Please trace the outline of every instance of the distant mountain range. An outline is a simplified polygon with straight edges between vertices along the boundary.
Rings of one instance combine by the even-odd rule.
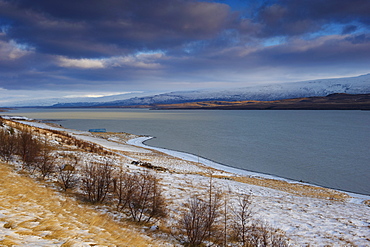
[[[103,97],[100,103],[96,98],[93,102],[75,102],[54,104],[52,107],[137,107],[141,106],[148,107],[160,104],[176,104],[192,102],[211,101],[245,101],[249,100],[262,101],[269,101],[286,99],[312,97],[315,96],[325,96],[336,93],[355,94],[366,94],[370,93],[370,74],[354,77],[331,79],[314,80],[299,82],[252,86],[248,87],[223,90],[207,90],[183,91],[159,94],[149,96],[128,98],[121,100],[108,101]]]
[[[159,109],[163,110],[168,109],[211,109],[234,110],[370,110],[370,94],[353,94],[335,93],[337,94],[332,94],[322,97],[314,96],[316,97],[311,97],[288,99],[269,101],[257,101],[253,100],[243,101],[210,101],[174,104],[161,104],[153,106],[154,109]]]

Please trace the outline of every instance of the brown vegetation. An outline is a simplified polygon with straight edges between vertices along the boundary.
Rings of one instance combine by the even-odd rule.
[[[90,164],[86,164],[81,171],[82,178],[81,181],[81,188],[86,197],[89,202],[96,203],[102,203],[105,199],[110,191],[112,178],[113,169],[111,165],[107,163],[103,164],[97,163]]]
[[[212,177],[210,180],[208,191],[206,196],[202,198],[197,195],[192,195],[188,201],[185,205],[186,209],[181,216],[178,227],[179,234],[186,236],[187,237],[183,240],[187,246],[199,246],[206,241],[211,241],[216,242],[220,239],[219,237],[220,229],[218,221],[221,215],[220,209],[222,204],[221,198],[221,194],[217,189],[216,192],[214,186],[212,183]]]
[[[177,104],[160,104],[152,107],[156,109],[218,109],[231,110],[235,109],[242,110],[289,110],[293,109],[298,110],[370,110],[370,94],[360,94],[356,95],[346,94],[334,94],[324,97],[313,97],[289,99],[270,101],[259,101],[251,100],[227,102],[229,101],[214,101],[196,102]]]
[[[321,187],[317,187],[312,185],[308,185],[297,183],[293,183],[280,180],[276,180],[263,178],[250,177],[242,176],[231,177],[234,180],[240,182],[271,188],[283,191],[294,194],[299,196],[303,196],[316,198],[327,199],[331,200],[344,201],[350,197],[348,194],[331,189]]]
[[[285,247],[289,246],[288,240],[282,232],[271,227],[259,220],[253,218],[251,208],[252,200],[250,194],[243,194],[239,195],[237,202],[232,204],[221,192],[219,188],[213,184],[211,175],[207,192],[202,195],[192,195],[184,205],[185,209],[181,216],[177,226],[172,232],[186,246],[192,247],[199,246],[207,246],[206,242],[213,246],[234,246],[251,247],[256,246],[265,247],[269,246],[274,247]]]
[[[26,244],[25,239],[29,236],[37,236],[42,239],[61,242],[63,246],[70,246],[85,242],[97,245],[107,245],[107,243],[118,246],[156,246],[156,243],[151,242],[147,237],[138,232],[134,226],[115,222],[106,215],[102,215],[91,209],[78,203],[74,199],[58,195],[49,188],[39,185],[31,178],[14,173],[11,166],[0,162],[0,206],[2,209],[2,214],[0,221],[5,222],[4,226],[13,230],[15,234],[0,237],[0,246],[16,246],[21,243]]]
[[[166,216],[165,200],[162,195],[160,185],[158,180],[155,175],[151,174],[147,170],[143,173],[136,174],[126,177],[132,181],[132,188],[129,188],[133,195],[129,196],[130,200],[126,202],[128,208],[131,216],[134,221],[139,222],[148,222],[154,218],[161,218]]]

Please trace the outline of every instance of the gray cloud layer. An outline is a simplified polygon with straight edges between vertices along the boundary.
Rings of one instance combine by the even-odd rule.
[[[16,90],[21,89],[43,89],[58,90],[65,88],[75,90],[87,87],[98,90],[103,83],[107,87],[131,90],[162,87],[169,90],[182,89],[190,86],[199,87],[235,85],[239,86],[252,81],[269,81],[316,77],[350,75],[368,72],[370,61],[369,55],[370,49],[370,2],[366,0],[301,0],[282,0],[248,1],[248,5],[242,1],[148,0],[133,1],[127,0],[78,0],[74,1],[48,0],[29,1],[25,0],[0,0],[0,88]]]

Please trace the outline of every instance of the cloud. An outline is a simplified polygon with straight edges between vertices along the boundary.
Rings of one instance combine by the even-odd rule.
[[[342,33],[343,35],[348,34],[355,32],[358,28],[356,25],[348,25],[344,27]]]
[[[50,1],[46,0],[33,1],[21,0],[16,1],[0,0],[0,13],[3,17],[2,22],[8,25],[8,36],[17,42],[28,44],[36,49],[39,53],[58,55],[74,59],[97,59],[115,56],[127,56],[141,50],[167,50],[171,52],[179,52],[183,46],[188,48],[182,51],[189,51],[189,44],[236,45],[240,43],[263,42],[263,38],[270,38],[278,36],[298,36],[321,31],[328,31],[327,26],[331,24],[342,25],[341,34],[348,34],[358,30],[360,25],[366,25],[370,23],[370,3],[366,0],[329,0],[325,1],[317,0],[309,0],[298,1],[292,0],[254,1],[261,4],[248,4],[249,11],[240,12],[232,10],[227,1],[220,3],[209,1],[181,0],[143,0],[139,1],[121,0],[110,0],[104,1],[92,0],[84,0],[72,1],[67,4],[61,0]]]
[[[286,35],[290,36],[295,35],[300,35],[321,30],[329,23],[346,24],[352,24],[354,21],[366,26],[370,24],[370,2],[367,0],[355,0],[351,1],[345,0],[328,0],[324,1],[318,0],[304,0],[300,1],[292,0],[279,0],[277,1],[270,1],[273,3],[263,5],[257,15],[256,21],[263,23],[264,27],[261,31],[261,35],[267,36],[276,35]],[[347,25],[347,32],[351,30],[354,31],[352,26],[349,30]]]
[[[370,44],[370,35],[366,34],[359,34],[361,35],[357,35],[351,36],[346,38],[347,41],[351,42],[351,43],[356,45],[363,44]]]
[[[212,38],[225,28],[231,22],[232,16],[229,5],[216,3],[178,0],[156,0],[130,1],[126,0],[90,1],[82,0],[72,1],[67,4],[63,0],[49,1],[44,0],[33,2],[22,0],[16,2],[1,0],[0,14],[13,23],[8,34],[16,40],[22,40],[36,47],[40,52],[71,57],[84,57],[111,56],[118,53],[126,55],[134,49],[160,49],[164,47],[176,46],[190,40],[207,39]]]
[[[33,49],[27,47],[23,45],[19,44],[13,40],[8,41],[10,42],[2,41],[0,39],[0,60],[6,61],[11,60],[16,60],[28,55],[34,52]]]
[[[147,69],[158,69],[162,68],[161,64],[159,62],[160,59],[164,58],[164,54],[160,52],[156,53],[141,53],[133,55],[120,57],[114,57],[106,61],[106,64],[111,67],[121,67],[125,66],[138,68]]]
[[[62,97],[65,98],[97,98],[109,96],[115,96],[120,95],[127,94],[142,93],[139,91],[137,92],[115,92],[97,93],[87,93],[85,92],[81,94],[68,94]]]
[[[58,60],[59,66],[64,67],[70,67],[86,69],[98,69],[103,68],[105,67],[103,62],[102,60],[92,59],[72,59],[64,57],[59,57]]]
[[[342,35],[333,35],[329,36],[324,36],[309,40],[305,40],[298,38],[290,39],[285,43],[267,47],[261,45],[258,47],[241,46],[206,53],[198,54],[196,58],[187,57],[172,59],[170,64],[165,65],[170,67],[173,73],[194,83],[201,81],[209,81],[228,82],[224,84],[232,84],[240,86],[263,81],[264,83],[277,81],[283,79],[297,81],[316,78],[323,78],[333,76],[344,76],[355,72],[359,74],[364,73],[368,73],[370,60],[368,53],[370,50],[370,42],[359,42],[354,46],[352,42],[353,39],[363,40],[367,37],[358,37],[354,35],[340,36]]]
[[[69,68],[90,69],[98,69],[120,67],[129,67],[147,69],[157,69],[162,68],[160,64],[155,61],[163,58],[164,54],[161,52],[152,53],[152,52],[147,53],[140,53],[132,55],[122,56],[116,56],[108,58],[98,59],[90,59],[86,58],[80,59],[76,59],[59,56],[57,59],[57,65],[63,67]]]

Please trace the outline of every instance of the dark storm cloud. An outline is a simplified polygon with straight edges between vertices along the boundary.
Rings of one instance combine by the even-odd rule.
[[[231,20],[231,14],[229,6],[222,4],[176,0],[151,0],[133,1],[123,0],[93,1],[81,0],[68,2],[59,0],[55,1],[21,1],[3,1],[0,12],[8,20],[13,22],[12,27],[7,34],[17,41],[28,43],[37,48],[39,52],[51,53],[73,57],[81,57],[108,56],[119,53],[128,53],[134,49],[159,49],[179,45],[186,41],[211,38],[228,25]]]
[[[355,46],[345,38],[337,36],[329,38],[322,38],[315,41],[307,41],[297,40],[288,45],[279,46],[261,51],[260,55],[266,63],[268,60],[271,65],[281,63],[281,58],[284,58],[284,66],[290,67],[294,67],[294,66],[303,68],[308,67],[314,67],[318,68],[320,67],[324,69],[328,66],[337,66],[337,68],[344,68],[350,64],[352,64],[353,69],[360,64],[368,66],[369,59],[367,54],[370,49],[370,42],[365,43]],[[356,39],[356,35],[351,37]]]
[[[355,32],[358,28],[357,26],[353,25],[348,25],[344,27],[342,31],[342,34],[349,34]]]
[[[362,44],[370,44],[370,35],[360,34],[362,35],[357,35],[349,37],[346,38],[346,40],[351,42],[353,44],[357,44],[355,45]]]
[[[370,50],[370,40],[368,36],[361,36],[354,35],[344,37],[338,36],[324,37],[313,40],[306,40],[296,39],[286,44],[267,47],[251,48],[239,46],[221,53],[211,52],[204,54],[193,59],[184,59],[172,60],[172,69],[176,74],[184,77],[197,75],[200,78],[212,81],[223,80],[227,80],[231,81],[238,79],[251,80],[253,75],[257,72],[262,74],[274,81],[271,71],[295,71],[303,76],[306,71],[314,74],[325,73],[332,70],[336,73],[355,71],[359,70],[364,71],[368,71],[370,60],[368,55]],[[188,71],[192,71],[192,75],[189,75]],[[357,42],[355,46],[352,43]]]
[[[60,55],[77,58],[82,57],[103,57],[116,55],[129,54],[136,50],[180,49],[184,46],[204,41],[215,44],[217,39],[220,46],[249,41],[256,38],[280,36],[296,36],[321,30],[326,24],[335,23],[347,24],[343,30],[343,34],[354,32],[358,27],[353,22],[364,25],[370,24],[370,1],[366,0],[315,0],[251,1],[257,4],[249,4],[249,13],[232,11],[225,0],[221,3],[209,2],[198,2],[194,0],[142,0],[138,1],[126,0],[80,0],[67,2],[60,0],[42,0],[34,1],[22,0],[14,1],[0,0],[0,25],[10,26],[7,35],[18,42],[28,44],[36,48],[38,52]]]
[[[350,1],[346,0],[303,0],[299,1],[293,0],[282,0],[280,1],[273,1],[261,7],[257,19],[260,22],[264,24],[263,35],[267,36],[282,35],[298,35],[320,30],[326,24],[332,23],[343,24],[354,22],[367,26],[370,25],[370,1],[366,0],[354,0]],[[353,25],[350,30],[353,31]]]
[[[99,84],[110,85],[115,89],[129,87],[133,90],[140,85],[140,89],[149,88],[157,88],[161,85],[165,85],[166,89],[175,90],[182,82],[197,85],[204,82],[222,81],[225,85],[233,82],[241,84],[250,79],[248,75],[260,73],[264,78],[271,74],[265,71],[281,70],[281,78],[288,71],[312,72],[328,70],[327,74],[335,74],[338,70],[351,69],[357,71],[370,63],[369,50],[370,0],[257,0],[245,1],[239,0],[221,1],[173,0],[77,0],[73,1],[57,0],[0,0],[0,88],[15,89],[27,89],[36,88],[61,90],[59,88],[99,88]]]

